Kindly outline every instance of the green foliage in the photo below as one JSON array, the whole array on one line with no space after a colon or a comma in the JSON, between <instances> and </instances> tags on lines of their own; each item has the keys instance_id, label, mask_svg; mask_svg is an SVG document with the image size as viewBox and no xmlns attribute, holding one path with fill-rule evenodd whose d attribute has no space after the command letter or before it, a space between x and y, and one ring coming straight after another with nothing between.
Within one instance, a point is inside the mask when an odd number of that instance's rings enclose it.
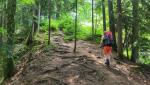
<instances>
[{"instance_id":1,"label":"green foliage","mask_svg":"<svg viewBox=\"0 0 150 85\"><path fill-rule=\"evenodd\" d=\"M25 5L26 4L34 4L35 2L35 0L19 0L21 4Z\"/></svg>"},{"instance_id":2,"label":"green foliage","mask_svg":"<svg viewBox=\"0 0 150 85\"><path fill-rule=\"evenodd\" d=\"M0 28L0 34L4 35L8 34L7 33L6 29L5 29L1 27Z\"/></svg>"},{"instance_id":3,"label":"green foliage","mask_svg":"<svg viewBox=\"0 0 150 85\"><path fill-rule=\"evenodd\" d=\"M7 78L8 78L13 75L14 71L14 65L15 67L14 62L12 58L12 56L11 58L8 52L9 50L6 45L7 44L3 44L2 48L1 46L0 49L0 55L1 53L0 58L0 74L1 72L0 77L0 81ZM1 83L2 82L0 82L0 83Z\"/></svg>"},{"instance_id":4,"label":"green foliage","mask_svg":"<svg viewBox=\"0 0 150 85\"><path fill-rule=\"evenodd\" d=\"M45 32L48 31L49 21L45 19L43 21L42 19L41 26L42 26L40 30L41 32ZM51 24L51 31L53 31L53 32L58 30L59 21L57 20L51 19L50 26Z\"/></svg>"},{"instance_id":5,"label":"green foliage","mask_svg":"<svg viewBox=\"0 0 150 85\"><path fill-rule=\"evenodd\" d=\"M74 39L74 21L71 16L65 15L63 15L60 20L59 27L60 28L61 28L66 36L65 35L65 40L69 40L70 41Z\"/></svg>"},{"instance_id":6,"label":"green foliage","mask_svg":"<svg viewBox=\"0 0 150 85\"><path fill-rule=\"evenodd\" d=\"M74 38L74 29L75 31L74 26L74 21L70 15L69 14L67 15L68 14L64 15L60 18L59 27L60 28L62 28L65 35L64 39L67 41L72 41ZM82 23L78 23L77 33L77 37L79 41L80 39L85 40L91 40L92 39L91 34L91 26L88 24L92 24L91 23L83 22ZM100 42L100 38L103 33L104 32L100 29L98 28L96 29L95 42L99 43ZM88 25L86 25L87 23Z\"/></svg>"},{"instance_id":7,"label":"green foliage","mask_svg":"<svg viewBox=\"0 0 150 85\"><path fill-rule=\"evenodd\" d=\"M150 65L150 56L149 52L142 52L144 53L139 53L142 55L139 57L139 61L138 62L142 64L146 64Z\"/></svg>"},{"instance_id":8,"label":"green foliage","mask_svg":"<svg viewBox=\"0 0 150 85\"><path fill-rule=\"evenodd\" d=\"M59 20L59 27L61 27L65 29L71 28L74 27L74 21L72 17L68 14L64 14L64 16L63 14Z\"/></svg>"},{"instance_id":9,"label":"green foliage","mask_svg":"<svg viewBox=\"0 0 150 85\"><path fill-rule=\"evenodd\" d=\"M128 47L128 53L129 57L126 59L131 59L131 49L130 51L131 47L130 49ZM123 53L127 58L127 53L125 49L124 49Z\"/></svg>"},{"instance_id":10,"label":"green foliage","mask_svg":"<svg viewBox=\"0 0 150 85\"><path fill-rule=\"evenodd\" d=\"M88 40L91 36L91 26L81 26L79 29L78 36L77 34L78 38L79 39Z\"/></svg>"},{"instance_id":11,"label":"green foliage","mask_svg":"<svg viewBox=\"0 0 150 85\"><path fill-rule=\"evenodd\" d=\"M22 44L16 44L15 47L14 51L14 55L13 56L15 61L17 61L21 59L24 54L28 52L29 49L26 45Z\"/></svg>"},{"instance_id":12,"label":"green foliage","mask_svg":"<svg viewBox=\"0 0 150 85\"><path fill-rule=\"evenodd\" d=\"M140 42L139 46L140 44L140 50L139 55L140 53L139 62L139 63L146 64L150 64L150 52L149 47L150 49L150 43L149 34L143 34L142 38L141 36L139 42Z\"/></svg>"},{"instance_id":13,"label":"green foliage","mask_svg":"<svg viewBox=\"0 0 150 85\"><path fill-rule=\"evenodd\" d=\"M30 27L18 26L18 30L17 28L16 30L14 38L15 37L14 43L16 44L23 43L25 41L29 34L32 28Z\"/></svg>"},{"instance_id":14,"label":"green foliage","mask_svg":"<svg viewBox=\"0 0 150 85\"><path fill-rule=\"evenodd\" d=\"M79 3L78 9L79 17L78 15L78 20L81 21L85 20L86 21L90 21L92 19L88 17L91 17L91 3L89 2L85 2L80 4Z\"/></svg>"},{"instance_id":15,"label":"green foliage","mask_svg":"<svg viewBox=\"0 0 150 85\"><path fill-rule=\"evenodd\" d=\"M150 50L150 33L149 35L150 31L150 28L149 30L150 24L149 18L150 19L149 15L150 13L149 14L150 8L150 4L149 0L141 0L141 2L139 6L141 6L139 8L140 12L139 10L139 15L140 29L140 36L139 41L140 47L139 45L140 49L140 55L139 62L143 64L149 64L150 66L150 53L149 55L150 51L149 48Z\"/></svg>"},{"instance_id":16,"label":"green foliage","mask_svg":"<svg viewBox=\"0 0 150 85\"><path fill-rule=\"evenodd\" d=\"M51 27L52 31L57 31L58 29L59 21L57 20L51 19Z\"/></svg>"},{"instance_id":17,"label":"green foliage","mask_svg":"<svg viewBox=\"0 0 150 85\"><path fill-rule=\"evenodd\" d=\"M139 2L138 16L137 16L139 24L140 31L138 32L140 32L139 35L138 43L139 51L138 63L146 64L150 63L147 61L149 61L149 57L150 55L146 54L149 52L150 45L149 40L148 38L150 37L150 35L148 35L150 32L149 27L150 27L149 23L150 24L149 18L150 20L149 13L149 8L150 4L148 0L141 0L141 2ZM132 4L133 5L131 1L129 0L125 0L124 2L123 0L122 7L123 10L122 15L123 20L122 20L124 28L125 29L127 30L127 41L126 39L125 43L128 43L129 53L129 60L131 56L131 49L130 47L132 43L131 40L132 42L132 36L131 38L132 33L133 25L132 27L133 22L136 22L134 21L133 20L133 16L132 12L133 8ZM124 54L126 54L125 52Z\"/></svg>"}]
</instances>

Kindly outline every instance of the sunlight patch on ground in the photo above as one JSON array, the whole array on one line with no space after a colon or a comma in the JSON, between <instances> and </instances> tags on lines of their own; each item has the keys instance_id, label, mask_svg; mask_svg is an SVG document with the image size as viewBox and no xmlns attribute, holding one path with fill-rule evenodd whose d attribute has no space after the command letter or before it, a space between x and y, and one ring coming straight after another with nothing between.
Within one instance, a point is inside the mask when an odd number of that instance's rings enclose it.
<instances>
[{"instance_id":1,"label":"sunlight patch on ground","mask_svg":"<svg viewBox=\"0 0 150 85\"><path fill-rule=\"evenodd\" d=\"M79 75L74 75L76 76L71 76L65 79L64 82L68 83L70 85L76 85L76 81L79 77Z\"/></svg>"}]
</instances>

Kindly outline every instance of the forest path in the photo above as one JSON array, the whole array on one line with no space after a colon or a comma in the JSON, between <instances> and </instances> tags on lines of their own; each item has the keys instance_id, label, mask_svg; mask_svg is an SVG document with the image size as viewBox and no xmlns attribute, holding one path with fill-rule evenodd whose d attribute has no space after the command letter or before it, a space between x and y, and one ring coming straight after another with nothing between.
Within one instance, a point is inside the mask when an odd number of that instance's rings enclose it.
<instances>
[{"instance_id":1,"label":"forest path","mask_svg":"<svg viewBox=\"0 0 150 85\"><path fill-rule=\"evenodd\" d=\"M5 84L8 85L148 85L148 81L141 82L144 80L139 81L137 78L135 81L134 77L129 77L130 73L128 69L129 65L128 65L120 61L117 65L116 60L112 59L111 67L109 68L104 65L103 66L102 60L103 62L102 54L99 59L98 57L100 53L100 51L99 53L100 48L98 48L98 45L90 43L86 41L78 41L77 46L77 52L73 54L73 48L74 44L73 42L65 43L63 40L63 35L64 34L60 33L58 35L54 34L52 38L52 41L55 47L51 46L51 47L40 46L38 51L34 54L30 54L30 53L26 54L22 60L21 64L19 64L18 68L18 72L12 77L10 81ZM113 56L115 57L115 53Z\"/></svg>"}]
</instances>

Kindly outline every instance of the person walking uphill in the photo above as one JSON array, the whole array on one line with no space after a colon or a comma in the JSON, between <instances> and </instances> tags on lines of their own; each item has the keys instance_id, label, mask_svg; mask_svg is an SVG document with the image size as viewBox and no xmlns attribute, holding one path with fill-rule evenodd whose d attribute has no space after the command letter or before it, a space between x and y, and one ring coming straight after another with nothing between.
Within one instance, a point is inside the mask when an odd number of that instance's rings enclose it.
<instances>
[{"instance_id":1,"label":"person walking uphill","mask_svg":"<svg viewBox=\"0 0 150 85\"><path fill-rule=\"evenodd\" d=\"M104 63L108 66L110 66L110 58L112 54L112 40L113 42L112 32L110 31L106 31L105 33L104 31L104 36L102 37L101 46L103 50L104 58Z\"/></svg>"}]
</instances>

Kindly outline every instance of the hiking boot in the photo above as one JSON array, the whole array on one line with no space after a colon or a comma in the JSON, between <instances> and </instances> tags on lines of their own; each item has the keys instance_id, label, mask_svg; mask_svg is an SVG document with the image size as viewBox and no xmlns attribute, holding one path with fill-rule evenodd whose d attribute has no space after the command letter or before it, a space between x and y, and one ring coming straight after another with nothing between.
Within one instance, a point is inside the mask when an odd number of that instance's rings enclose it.
<instances>
[{"instance_id":1,"label":"hiking boot","mask_svg":"<svg viewBox=\"0 0 150 85\"><path fill-rule=\"evenodd\" d=\"M110 64L110 63L109 59L106 59L105 63L108 67Z\"/></svg>"}]
</instances>

